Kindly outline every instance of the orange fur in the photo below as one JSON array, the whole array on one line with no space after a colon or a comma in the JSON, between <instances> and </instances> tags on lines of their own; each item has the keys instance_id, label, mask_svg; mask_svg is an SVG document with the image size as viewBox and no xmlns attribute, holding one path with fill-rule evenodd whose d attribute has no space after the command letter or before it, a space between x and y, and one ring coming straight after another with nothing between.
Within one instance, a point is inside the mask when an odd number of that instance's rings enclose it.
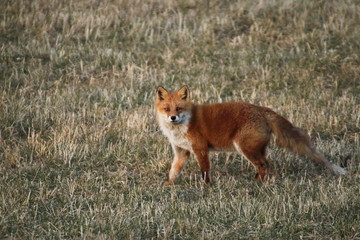
<instances>
[{"instance_id":1,"label":"orange fur","mask_svg":"<svg viewBox=\"0 0 360 240\"><path fill-rule=\"evenodd\" d=\"M318 152L311 146L310 139L305 131L294 126L287 120L270 109L265 107L258 106L242 102L232 102L200 105L191 103L190 98L190 92L187 85L175 92L170 92L161 87L158 88L156 96L156 113L158 122L163 133L168 137L173 149L175 155L166 185L173 184L178 175L192 152L197 160L199 164L205 182L210 182L210 169L209 150L222 151L235 150L242 153L254 166L257 170L256 179L263 180L269 176L269 166L266 156L266 148L270 141L273 132L275 136L277 145L288 149L294 152L308 156L329 169L336 175L343 175L347 172L342 168L328 161Z\"/></svg>"}]
</instances>

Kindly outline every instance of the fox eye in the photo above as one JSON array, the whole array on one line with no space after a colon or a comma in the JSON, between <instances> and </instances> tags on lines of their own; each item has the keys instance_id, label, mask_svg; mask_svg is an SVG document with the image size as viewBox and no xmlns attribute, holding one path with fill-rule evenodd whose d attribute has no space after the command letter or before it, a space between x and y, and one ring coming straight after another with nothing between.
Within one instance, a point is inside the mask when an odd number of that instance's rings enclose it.
<instances>
[{"instance_id":1,"label":"fox eye","mask_svg":"<svg viewBox=\"0 0 360 240\"><path fill-rule=\"evenodd\" d=\"M180 107L178 107L177 106L176 111L182 111L184 109Z\"/></svg>"},{"instance_id":2,"label":"fox eye","mask_svg":"<svg viewBox=\"0 0 360 240\"><path fill-rule=\"evenodd\" d=\"M165 111L168 112L170 111L170 108L164 108Z\"/></svg>"}]
</instances>

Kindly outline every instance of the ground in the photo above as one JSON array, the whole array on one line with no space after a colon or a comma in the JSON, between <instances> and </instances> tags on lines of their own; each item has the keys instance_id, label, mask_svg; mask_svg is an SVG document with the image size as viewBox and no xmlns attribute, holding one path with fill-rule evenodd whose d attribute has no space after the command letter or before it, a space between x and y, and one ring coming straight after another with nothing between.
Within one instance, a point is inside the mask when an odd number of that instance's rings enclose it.
<instances>
[{"instance_id":1,"label":"ground","mask_svg":"<svg viewBox=\"0 0 360 240\"><path fill-rule=\"evenodd\" d=\"M359 1L291 0L250 1L220 0L157 0L49 1L3 0L0 9L0 238L11 239L79 239L360 239L360 97L360 5ZM270 107L309 133L315 146L331 161L347 168L348 174L344 177L336 177L306 158L287 152L272 145L268 151L273 177L267 184L254 181L255 171L242 156L232 153L211 153L213 181L209 186L202 183L200 169L192 157L174 186L164 188L172 157L171 147L157 126L154 116L155 86L177 89L186 84L190 87L193 101L200 103L227 101L244 101Z\"/></svg>"}]
</instances>

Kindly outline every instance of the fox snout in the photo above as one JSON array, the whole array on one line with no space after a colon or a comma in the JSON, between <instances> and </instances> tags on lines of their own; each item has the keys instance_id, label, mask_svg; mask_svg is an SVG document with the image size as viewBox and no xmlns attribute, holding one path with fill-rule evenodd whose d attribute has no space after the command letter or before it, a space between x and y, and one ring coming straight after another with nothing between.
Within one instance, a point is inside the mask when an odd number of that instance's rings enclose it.
<instances>
[{"instance_id":1,"label":"fox snout","mask_svg":"<svg viewBox=\"0 0 360 240\"><path fill-rule=\"evenodd\" d=\"M177 115L170 115L172 116L168 116L168 121L172 123L180 123L184 120L183 119L181 116Z\"/></svg>"},{"instance_id":2,"label":"fox snout","mask_svg":"<svg viewBox=\"0 0 360 240\"><path fill-rule=\"evenodd\" d=\"M179 117L177 116L170 116L169 119L170 117L170 121L175 122L179 120Z\"/></svg>"},{"instance_id":3,"label":"fox snout","mask_svg":"<svg viewBox=\"0 0 360 240\"><path fill-rule=\"evenodd\" d=\"M177 115L172 115L168 117L168 119L171 123L176 124L188 124L191 117L191 114L188 112L185 112L181 113Z\"/></svg>"}]
</instances>

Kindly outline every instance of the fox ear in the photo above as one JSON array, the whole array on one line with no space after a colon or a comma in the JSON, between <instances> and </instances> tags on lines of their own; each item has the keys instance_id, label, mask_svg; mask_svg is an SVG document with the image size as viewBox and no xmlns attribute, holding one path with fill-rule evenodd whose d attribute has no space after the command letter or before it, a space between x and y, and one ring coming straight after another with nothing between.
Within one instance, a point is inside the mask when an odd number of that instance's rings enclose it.
<instances>
[{"instance_id":1,"label":"fox ear","mask_svg":"<svg viewBox=\"0 0 360 240\"><path fill-rule=\"evenodd\" d=\"M190 98L190 91L189 89L186 85L184 86L177 91L178 95L180 96L182 100L184 100L188 101Z\"/></svg>"},{"instance_id":2,"label":"fox ear","mask_svg":"<svg viewBox=\"0 0 360 240\"><path fill-rule=\"evenodd\" d=\"M156 99L162 101L160 100L164 100L164 98L167 94L168 96L168 92L165 88L161 87L158 87L156 97Z\"/></svg>"}]
</instances>

